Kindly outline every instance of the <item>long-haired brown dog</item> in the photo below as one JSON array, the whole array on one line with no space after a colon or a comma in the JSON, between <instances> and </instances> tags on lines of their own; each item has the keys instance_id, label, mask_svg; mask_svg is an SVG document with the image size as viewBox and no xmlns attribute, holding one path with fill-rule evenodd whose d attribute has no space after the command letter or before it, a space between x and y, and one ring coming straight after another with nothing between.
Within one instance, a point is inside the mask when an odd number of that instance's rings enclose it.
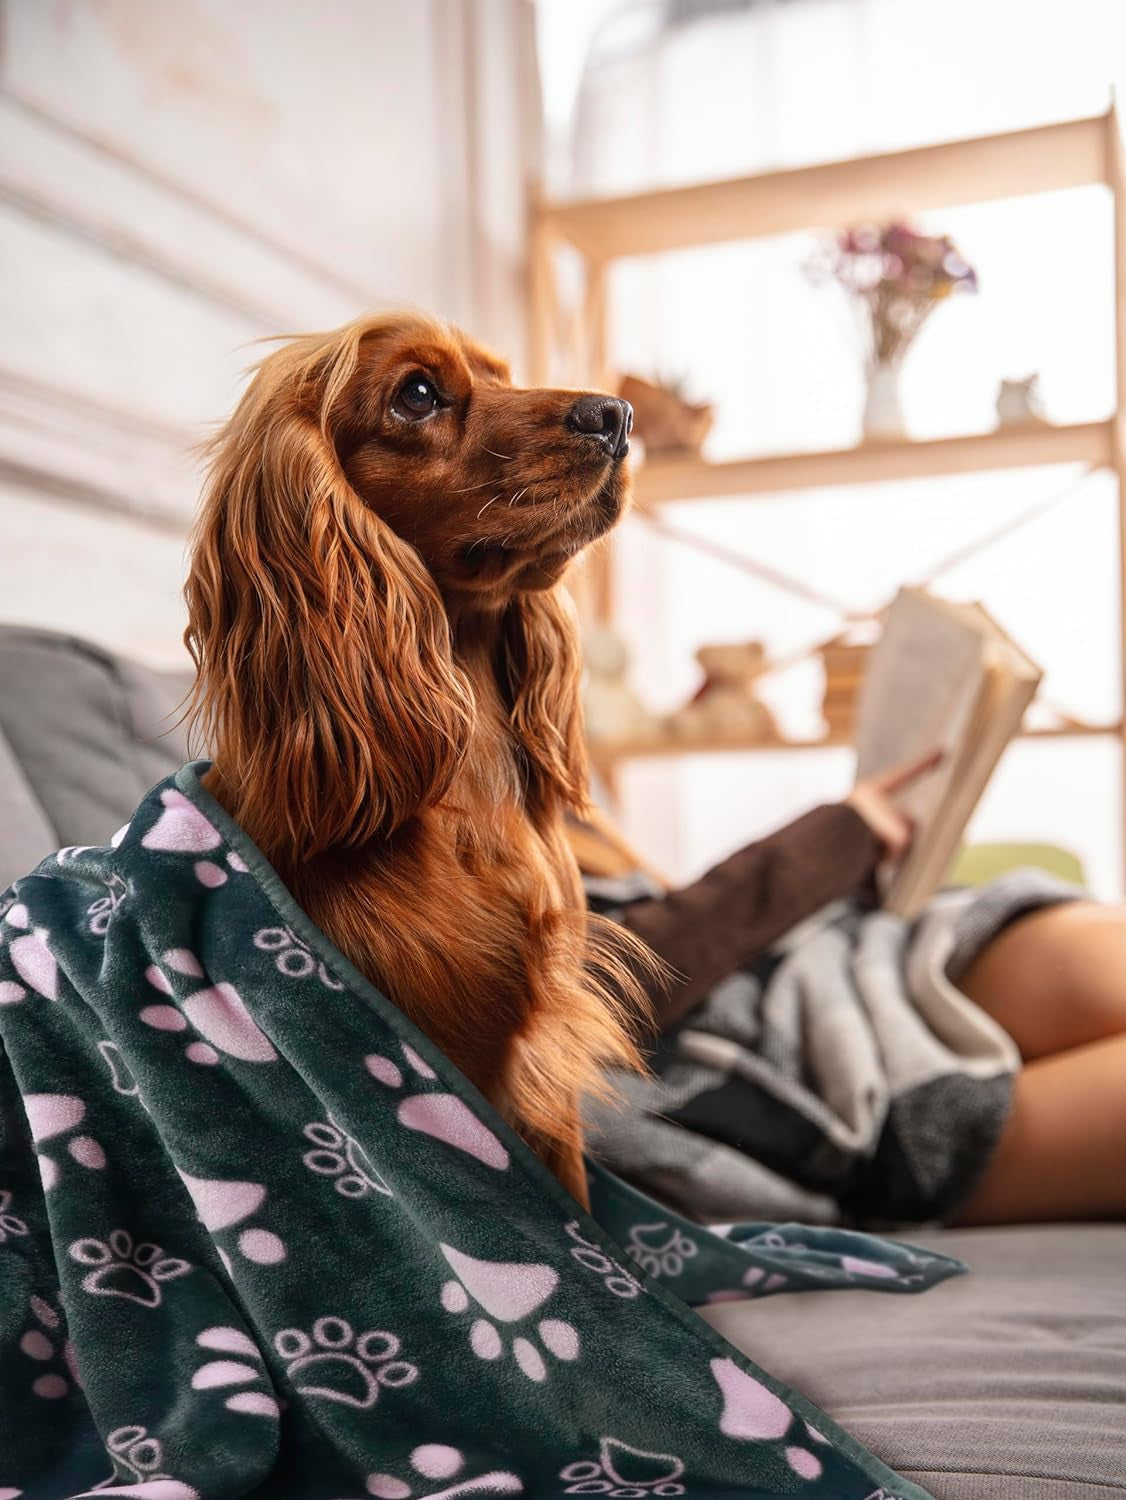
<instances>
[{"instance_id":1,"label":"long-haired brown dog","mask_svg":"<svg viewBox=\"0 0 1126 1500\"><path fill-rule=\"evenodd\" d=\"M270 860L299 903L340 950L426 1032L512 1123L576 1197L585 1200L579 1097L602 1090L602 1064L638 1066L630 1012L643 1003L636 976L646 951L586 916L577 868L566 841L563 816L587 802L576 633L559 581L574 556L618 521L628 496L629 406L607 395L512 387L507 366L456 331L418 316L377 317L293 341L263 360L231 420L215 439L186 590L190 622L185 636L199 672L189 715L214 756L208 786Z\"/></svg>"}]
</instances>

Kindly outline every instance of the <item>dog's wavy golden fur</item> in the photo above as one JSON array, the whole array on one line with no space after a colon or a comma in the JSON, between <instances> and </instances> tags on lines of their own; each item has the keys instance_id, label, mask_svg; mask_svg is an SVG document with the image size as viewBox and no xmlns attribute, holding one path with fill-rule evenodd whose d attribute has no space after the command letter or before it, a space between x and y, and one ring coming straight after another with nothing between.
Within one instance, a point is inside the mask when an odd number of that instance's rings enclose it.
<instances>
[{"instance_id":1,"label":"dog's wavy golden fur","mask_svg":"<svg viewBox=\"0 0 1126 1500\"><path fill-rule=\"evenodd\" d=\"M264 358L232 418L210 444L209 480L191 551L186 639L199 669L189 715L214 759L208 786L265 853L303 907L340 950L434 1040L524 1136L574 1195L585 1198L578 1099L603 1090L602 1064L640 1065L633 1035L647 953L629 937L588 917L563 817L586 808L587 784L579 695L580 662L571 609L559 583L573 556L615 524L628 499L628 475L621 450L568 420L582 392L514 388L505 364L453 329L419 316L363 319L334 332L297 338Z\"/></svg>"}]
</instances>

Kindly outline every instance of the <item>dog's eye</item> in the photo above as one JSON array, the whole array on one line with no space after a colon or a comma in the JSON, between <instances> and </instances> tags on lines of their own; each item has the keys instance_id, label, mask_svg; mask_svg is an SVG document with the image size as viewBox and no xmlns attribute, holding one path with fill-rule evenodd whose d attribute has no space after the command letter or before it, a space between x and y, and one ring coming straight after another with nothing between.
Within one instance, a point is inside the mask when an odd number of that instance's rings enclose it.
<instances>
[{"instance_id":1,"label":"dog's eye","mask_svg":"<svg viewBox=\"0 0 1126 1500\"><path fill-rule=\"evenodd\" d=\"M399 390L394 403L399 414L409 419L416 420L429 416L442 404L438 391L432 382L424 376L415 374L408 379Z\"/></svg>"}]
</instances>

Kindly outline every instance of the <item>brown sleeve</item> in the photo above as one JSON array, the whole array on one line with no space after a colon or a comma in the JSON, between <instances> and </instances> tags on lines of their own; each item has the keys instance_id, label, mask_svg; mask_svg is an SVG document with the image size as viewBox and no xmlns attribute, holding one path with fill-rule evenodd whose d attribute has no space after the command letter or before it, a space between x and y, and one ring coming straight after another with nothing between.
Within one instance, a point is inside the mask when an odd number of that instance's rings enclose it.
<instances>
[{"instance_id":1,"label":"brown sleeve","mask_svg":"<svg viewBox=\"0 0 1126 1500\"><path fill-rule=\"evenodd\" d=\"M619 920L644 940L674 972L671 985L655 988L651 996L659 1029L665 1031L695 1007L713 985L760 955L791 928L829 902L852 893L871 878L881 857L881 844L856 811L843 803L814 809L776 833L738 851L688 887L627 907Z\"/></svg>"}]
</instances>

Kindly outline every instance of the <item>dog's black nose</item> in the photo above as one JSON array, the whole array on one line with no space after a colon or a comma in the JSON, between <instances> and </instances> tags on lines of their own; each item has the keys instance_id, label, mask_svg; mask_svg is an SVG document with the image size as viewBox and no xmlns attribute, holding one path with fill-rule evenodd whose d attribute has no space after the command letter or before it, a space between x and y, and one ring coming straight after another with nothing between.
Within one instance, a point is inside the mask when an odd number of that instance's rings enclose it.
<instances>
[{"instance_id":1,"label":"dog's black nose","mask_svg":"<svg viewBox=\"0 0 1126 1500\"><path fill-rule=\"evenodd\" d=\"M567 423L574 431L592 436L602 441L613 458L620 459L629 451L629 435L632 429L633 412L630 404L622 399L604 395L587 395L578 399L567 415Z\"/></svg>"}]
</instances>

